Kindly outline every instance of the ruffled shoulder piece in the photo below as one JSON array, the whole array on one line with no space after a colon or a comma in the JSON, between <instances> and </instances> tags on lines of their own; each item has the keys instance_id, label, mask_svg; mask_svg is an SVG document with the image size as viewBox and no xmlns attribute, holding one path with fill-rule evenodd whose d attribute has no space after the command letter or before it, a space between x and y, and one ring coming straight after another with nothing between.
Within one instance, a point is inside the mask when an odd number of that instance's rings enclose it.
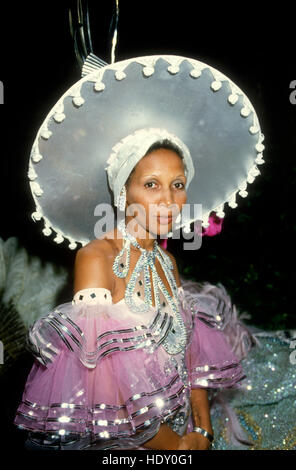
<instances>
[{"instance_id":1,"label":"ruffled shoulder piece","mask_svg":"<svg viewBox=\"0 0 296 470\"><path fill-rule=\"evenodd\" d=\"M83 303L90 305L100 304L105 305L112 304L112 299L111 290L104 288L86 288L78 291L74 296L72 301L72 305Z\"/></svg>"},{"instance_id":2,"label":"ruffled shoulder piece","mask_svg":"<svg viewBox=\"0 0 296 470\"><path fill-rule=\"evenodd\" d=\"M173 319L172 314L164 310L157 310L152 306L147 312L135 313L130 310L123 300L113 304L110 290L103 288L89 288L78 291L74 296L72 302L61 304L48 314L35 322L29 331L28 345L31 351L42 364L48 367L62 351L75 354L86 368L95 368L98 362L119 351L124 352L139 349L151 355L166 339L172 329Z\"/></svg>"},{"instance_id":3,"label":"ruffled shoulder piece","mask_svg":"<svg viewBox=\"0 0 296 470\"><path fill-rule=\"evenodd\" d=\"M220 282L216 285L206 282L198 282L182 278L181 280L183 289L180 293L181 304L185 310L190 311L193 316L210 328L222 331L226 340L232 348L233 353L237 355L240 360L246 357L250 349L256 345L260 346L260 342L251 331L243 320L251 318L247 312L239 313L236 307L232 302L231 298L224 286Z\"/></svg>"},{"instance_id":4,"label":"ruffled shoulder piece","mask_svg":"<svg viewBox=\"0 0 296 470\"><path fill-rule=\"evenodd\" d=\"M36 357L26 387L15 421L19 427L41 433L50 433L54 436L72 440L83 435L95 443L95 448L102 449L145 442L154 436L163 421L183 433L190 415L190 382L182 354L169 354L161 346L171 330L172 318L166 307L162 309L151 308L145 312L133 312L123 300L113 304L110 290L100 288L82 289L75 294L72 301L59 305L47 315L37 320L30 330L30 341Z\"/></svg>"},{"instance_id":5,"label":"ruffled shoulder piece","mask_svg":"<svg viewBox=\"0 0 296 470\"><path fill-rule=\"evenodd\" d=\"M230 298L222 284L213 285L207 282L199 282L188 280L182 280L183 289L181 293L182 302L187 304L193 314L198 316L200 320L210 327L223 330L227 324L234 318L237 318L237 312L235 306L233 306Z\"/></svg>"}]
</instances>

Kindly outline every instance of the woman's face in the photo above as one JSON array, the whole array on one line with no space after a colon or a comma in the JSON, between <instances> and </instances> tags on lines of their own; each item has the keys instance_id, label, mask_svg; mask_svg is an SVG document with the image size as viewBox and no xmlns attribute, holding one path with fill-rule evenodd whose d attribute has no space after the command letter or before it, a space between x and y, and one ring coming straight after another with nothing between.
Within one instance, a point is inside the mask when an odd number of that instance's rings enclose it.
<instances>
[{"instance_id":1,"label":"woman's face","mask_svg":"<svg viewBox=\"0 0 296 470\"><path fill-rule=\"evenodd\" d=\"M154 236L168 233L172 228L173 222L181 210L187 199L185 187L186 179L184 172L183 160L172 150L160 148L151 152L139 161L126 186L126 194L127 206L133 204L137 204L136 211L131 214L127 213L127 222L129 222L129 214L139 226L135 230L142 234L145 239L147 232L152 233Z\"/></svg>"}]
</instances>

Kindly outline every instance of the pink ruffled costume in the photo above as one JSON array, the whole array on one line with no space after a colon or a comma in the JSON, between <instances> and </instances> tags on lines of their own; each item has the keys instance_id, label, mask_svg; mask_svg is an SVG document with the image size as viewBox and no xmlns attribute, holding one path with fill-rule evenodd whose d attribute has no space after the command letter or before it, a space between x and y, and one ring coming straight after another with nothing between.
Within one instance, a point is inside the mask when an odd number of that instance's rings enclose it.
<instances>
[{"instance_id":1,"label":"pink ruffled costume","mask_svg":"<svg viewBox=\"0 0 296 470\"><path fill-rule=\"evenodd\" d=\"M17 410L14 422L18 427L29 431L34 435L44 435L44 442L59 443L59 449L99 449L124 448L143 449L142 445L157 433L161 423L165 423L180 435L191 431L193 426L190 399L191 390L195 388L206 388L209 392L210 403L221 389L241 387L245 377L240 361L256 341L244 323L238 320L235 307L230 304L230 300L223 286L218 287L207 283L201 284L181 279L183 286L178 288L179 311L186 327L187 341L182 351L176 354L169 354L163 346L172 327L169 314L163 309L150 308L146 313L133 313L126 304L124 299L114 304L109 290L101 288L84 289L76 293L72 301L61 304L48 314L35 322L29 331L29 343L36 358L27 380L20 405ZM229 428L236 437L243 439L238 423L234 421L232 410L224 403L225 409L229 416Z\"/></svg>"}]
</instances>

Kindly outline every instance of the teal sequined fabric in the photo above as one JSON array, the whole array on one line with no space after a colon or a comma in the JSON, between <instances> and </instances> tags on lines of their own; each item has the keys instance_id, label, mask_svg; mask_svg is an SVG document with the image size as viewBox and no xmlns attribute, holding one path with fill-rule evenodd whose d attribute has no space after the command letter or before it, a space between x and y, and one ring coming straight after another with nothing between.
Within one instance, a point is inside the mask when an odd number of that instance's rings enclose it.
<instances>
[{"instance_id":1,"label":"teal sequined fabric","mask_svg":"<svg viewBox=\"0 0 296 470\"><path fill-rule=\"evenodd\" d=\"M252 348L247 357L241 363L247 377L248 389L223 391L223 395L227 402L234 410L242 428L253 445L248 447L234 445L227 436L226 427L227 419L222 406L218 403L214 403L211 409L212 426L215 431L215 439L212 445L212 450L296 450L296 366L291 359L291 347L292 340L281 338L274 333L265 332L264 336L256 335L262 345Z\"/></svg>"}]
</instances>

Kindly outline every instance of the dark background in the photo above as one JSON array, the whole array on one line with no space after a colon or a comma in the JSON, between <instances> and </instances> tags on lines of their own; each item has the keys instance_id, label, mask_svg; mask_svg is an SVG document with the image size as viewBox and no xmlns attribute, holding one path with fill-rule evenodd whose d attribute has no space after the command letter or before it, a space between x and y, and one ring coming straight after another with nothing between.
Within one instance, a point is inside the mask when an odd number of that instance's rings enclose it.
<instances>
[{"instance_id":1,"label":"dark background","mask_svg":"<svg viewBox=\"0 0 296 470\"><path fill-rule=\"evenodd\" d=\"M295 191L296 105L292 105L289 99L291 82L296 79L295 50L295 14L288 7L268 4L268 9L251 2L238 3L234 6L208 2L208 6L194 1L173 2L169 1L121 1L118 28L118 42L115 54L116 60L152 54L172 54L192 57L219 69L243 89L256 109L265 138L264 164L258 166L261 173L248 188L248 198L237 197L238 207L232 210L226 205L222 232L214 237L203 237L202 248L195 252L182 250L182 241L169 240L168 249L176 256L180 273L197 281L221 282L229 292L237 309L251 313L250 323L266 329L282 329L295 328L295 302L294 298L295 274L293 259L296 224L294 207ZM42 234L43 222L33 222L30 215L35 209L27 178L30 150L40 125L51 108L65 91L81 77L69 29L68 8L72 2L54 1L47 2L11 2L6 4L1 14L1 50L0 79L4 84L4 105L0 106L1 130L1 216L0 237L5 240L15 235L30 254L66 267L69 271L69 284L71 288L75 251L69 250L66 243L59 245L53 242L54 236L46 237ZM109 29L114 3L110 0L89 2L93 52L110 64L111 50ZM7 419L10 424L27 375L32 364L32 356L19 360L7 377L10 381L18 374L13 394L11 386L3 399L10 400ZM21 442L23 437L15 436L9 423L8 435Z\"/></svg>"}]
</instances>

